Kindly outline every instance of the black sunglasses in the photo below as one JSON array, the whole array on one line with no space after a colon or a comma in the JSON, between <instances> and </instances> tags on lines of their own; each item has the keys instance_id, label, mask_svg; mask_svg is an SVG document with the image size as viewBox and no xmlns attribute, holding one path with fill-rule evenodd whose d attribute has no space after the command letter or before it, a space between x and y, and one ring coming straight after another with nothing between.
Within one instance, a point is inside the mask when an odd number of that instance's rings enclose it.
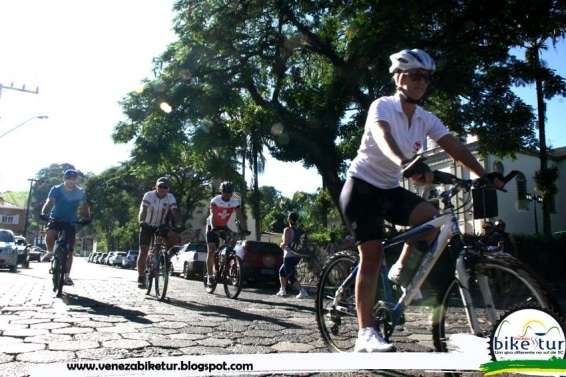
<instances>
[{"instance_id":1,"label":"black sunglasses","mask_svg":"<svg viewBox=\"0 0 566 377\"><path fill-rule=\"evenodd\" d=\"M167 189L169 189L169 186L163 185L158 185L158 188Z\"/></svg>"},{"instance_id":2,"label":"black sunglasses","mask_svg":"<svg viewBox=\"0 0 566 377\"><path fill-rule=\"evenodd\" d=\"M432 79L432 75L428 73L414 72L407 72L409 78L414 82L418 81L422 79L426 84L430 83Z\"/></svg>"}]
</instances>

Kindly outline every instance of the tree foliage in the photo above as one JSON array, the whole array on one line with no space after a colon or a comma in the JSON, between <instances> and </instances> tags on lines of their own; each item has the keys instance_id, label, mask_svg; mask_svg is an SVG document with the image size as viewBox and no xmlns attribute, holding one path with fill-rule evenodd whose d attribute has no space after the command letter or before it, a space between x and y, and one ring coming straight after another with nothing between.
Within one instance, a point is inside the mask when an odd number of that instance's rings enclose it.
<instances>
[{"instance_id":1,"label":"tree foliage","mask_svg":"<svg viewBox=\"0 0 566 377\"><path fill-rule=\"evenodd\" d=\"M316 166L333 201L337 203L345 160L353 157L362 131L367 109L374 98L393 93L394 87L388 70L390 54L404 48L423 47L438 59L438 75L427 101L427 107L437 113L457 133L479 133L482 151L502 155L511 154L534 142L532 110L510 91L514 81L511 74L513 60L509 53L511 47L520 45L528 35L524 24L535 30L528 13L548 8L547 2L464 0L398 3L394 0L293 2L277 0L262 1L180 0L175 4L176 15L174 28L178 37L156 61L155 78L147 81L142 93L130 93L122 103L129 120L116 126L116 140L124 142L134 140L137 146L145 146L146 128L160 126L166 131L163 141L186 137L200 128L231 124L235 114L246 114L251 107L261 109L261 138L273 156L284 161L301 161L307 166ZM174 109L166 115L158 107L164 100ZM221 155L228 160L233 155Z\"/></svg>"}]
</instances>

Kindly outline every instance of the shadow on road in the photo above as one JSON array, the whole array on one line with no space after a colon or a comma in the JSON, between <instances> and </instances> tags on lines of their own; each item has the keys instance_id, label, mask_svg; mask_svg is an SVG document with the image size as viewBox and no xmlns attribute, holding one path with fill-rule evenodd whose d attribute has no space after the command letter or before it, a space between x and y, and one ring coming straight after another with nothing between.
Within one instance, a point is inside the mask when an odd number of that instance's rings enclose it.
<instances>
[{"instance_id":1,"label":"shadow on road","mask_svg":"<svg viewBox=\"0 0 566 377\"><path fill-rule=\"evenodd\" d=\"M237 319L251 322L254 321L263 321L288 328L303 328L297 325L274 318L256 314L244 312L238 309L222 306L206 304L192 303L172 298L167 298L163 303L182 308L198 312L205 316L213 316L217 318L217 313L229 319ZM214 310L216 314L206 313ZM237 300L241 302L245 300Z\"/></svg>"},{"instance_id":2,"label":"shadow on road","mask_svg":"<svg viewBox=\"0 0 566 377\"><path fill-rule=\"evenodd\" d=\"M314 303L311 305L300 305L278 300L269 301L259 300L248 299L240 297L239 296L238 301L243 302L247 302L257 304L264 304L276 306L302 310L311 312L315 313Z\"/></svg>"},{"instance_id":3,"label":"shadow on road","mask_svg":"<svg viewBox=\"0 0 566 377\"><path fill-rule=\"evenodd\" d=\"M124 309L118 306L102 302L89 298L72 294L65 294L62 298L62 300L65 304L85 307L90 309L89 311L94 314L111 316L109 315L120 316L130 321L143 324L154 323L148 319L144 318L145 313L140 311ZM73 312L73 309L69 310Z\"/></svg>"}]
</instances>

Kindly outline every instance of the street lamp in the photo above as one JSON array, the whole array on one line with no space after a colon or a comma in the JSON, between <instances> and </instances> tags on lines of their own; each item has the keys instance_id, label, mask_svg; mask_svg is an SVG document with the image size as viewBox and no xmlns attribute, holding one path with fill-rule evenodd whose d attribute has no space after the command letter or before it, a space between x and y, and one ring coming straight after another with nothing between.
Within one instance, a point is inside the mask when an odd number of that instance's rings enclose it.
<instances>
[{"instance_id":1,"label":"street lamp","mask_svg":"<svg viewBox=\"0 0 566 377\"><path fill-rule=\"evenodd\" d=\"M542 204L543 200L543 196L539 195L535 193L526 193L525 195L525 199L534 202L533 207L534 205L534 216L535 230L535 234L539 233L538 227L537 206L537 202Z\"/></svg>"},{"instance_id":2,"label":"street lamp","mask_svg":"<svg viewBox=\"0 0 566 377\"><path fill-rule=\"evenodd\" d=\"M26 120L12 128L0 135L0 139L1 138L6 135L19 128L25 124L35 119L46 119L49 117L46 115L36 115Z\"/></svg>"}]
</instances>

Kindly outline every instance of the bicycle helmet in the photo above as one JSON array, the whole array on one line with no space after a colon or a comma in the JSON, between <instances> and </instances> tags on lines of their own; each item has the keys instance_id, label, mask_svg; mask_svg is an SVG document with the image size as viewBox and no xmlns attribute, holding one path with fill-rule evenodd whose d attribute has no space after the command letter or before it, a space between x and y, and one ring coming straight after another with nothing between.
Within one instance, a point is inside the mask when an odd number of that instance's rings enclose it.
<instances>
[{"instance_id":1,"label":"bicycle helmet","mask_svg":"<svg viewBox=\"0 0 566 377\"><path fill-rule=\"evenodd\" d=\"M435 62L429 54L423 50L419 49L405 49L389 56L392 63L389 69L389 73L402 72L417 69L421 69L433 72L436 68Z\"/></svg>"},{"instance_id":2,"label":"bicycle helmet","mask_svg":"<svg viewBox=\"0 0 566 377\"><path fill-rule=\"evenodd\" d=\"M76 178L78 177L78 173L76 170L72 169L68 169L64 171L64 179L71 179Z\"/></svg>"},{"instance_id":3,"label":"bicycle helmet","mask_svg":"<svg viewBox=\"0 0 566 377\"><path fill-rule=\"evenodd\" d=\"M168 181L167 177L161 177L157 179L156 184L157 187L162 186L169 187L169 179Z\"/></svg>"},{"instance_id":4,"label":"bicycle helmet","mask_svg":"<svg viewBox=\"0 0 566 377\"><path fill-rule=\"evenodd\" d=\"M232 183L228 181L225 181L221 183L220 187L220 191L223 193L233 193L234 190L233 185Z\"/></svg>"}]
</instances>

